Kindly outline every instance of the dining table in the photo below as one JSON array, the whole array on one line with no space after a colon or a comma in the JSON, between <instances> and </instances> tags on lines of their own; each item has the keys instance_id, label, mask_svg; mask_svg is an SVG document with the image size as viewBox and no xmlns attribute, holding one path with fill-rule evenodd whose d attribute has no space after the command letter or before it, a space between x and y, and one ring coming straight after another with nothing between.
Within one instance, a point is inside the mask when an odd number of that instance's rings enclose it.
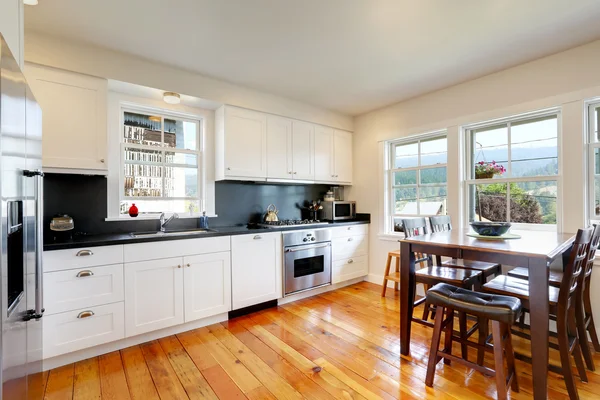
<instances>
[{"instance_id":1,"label":"dining table","mask_svg":"<svg viewBox=\"0 0 600 400\"><path fill-rule=\"evenodd\" d=\"M531 356L534 399L547 399L547 378L549 355L549 265L559 259L569 251L575 239L575 234L544 231L510 231L521 238L501 240L480 239L468 235L469 230L454 229L449 231L431 233L400 239L400 345L401 355L410 356L410 342L416 284L415 277L415 253L421 253L426 255L498 263L504 266L525 267L529 269L530 322L531 335Z\"/></svg>"}]
</instances>

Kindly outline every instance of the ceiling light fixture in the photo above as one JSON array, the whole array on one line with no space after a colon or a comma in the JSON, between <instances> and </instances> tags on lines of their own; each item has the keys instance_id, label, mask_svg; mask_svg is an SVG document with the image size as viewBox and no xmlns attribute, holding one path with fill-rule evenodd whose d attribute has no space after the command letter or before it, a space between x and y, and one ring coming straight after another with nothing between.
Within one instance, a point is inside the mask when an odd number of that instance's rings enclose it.
<instances>
[{"instance_id":1,"label":"ceiling light fixture","mask_svg":"<svg viewBox=\"0 0 600 400\"><path fill-rule=\"evenodd\" d=\"M164 92L163 97L163 99L166 103L171 104L179 104L181 100L180 101L180 96L178 93L172 92Z\"/></svg>"},{"instance_id":2,"label":"ceiling light fixture","mask_svg":"<svg viewBox=\"0 0 600 400\"><path fill-rule=\"evenodd\" d=\"M23 3L26 5L33 6L38 5L38 0L23 0Z\"/></svg>"}]
</instances>

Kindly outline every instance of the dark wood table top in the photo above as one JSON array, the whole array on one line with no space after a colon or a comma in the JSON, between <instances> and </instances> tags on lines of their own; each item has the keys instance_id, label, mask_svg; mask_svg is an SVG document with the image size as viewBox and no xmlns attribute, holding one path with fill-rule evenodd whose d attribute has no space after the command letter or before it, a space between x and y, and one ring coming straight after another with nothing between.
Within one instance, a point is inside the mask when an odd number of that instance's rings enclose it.
<instances>
[{"instance_id":1,"label":"dark wood table top","mask_svg":"<svg viewBox=\"0 0 600 400\"><path fill-rule=\"evenodd\" d=\"M479 239L468 236L469 230L455 230L422 235L401 239L400 242L415 244L423 244L440 246L441 247L467 249L516 255L530 257L553 259L564 252L566 248L570 247L574 241L575 235L571 233L560 233L544 231L523 231L511 230L511 233L522 235L520 239L500 240L489 240Z\"/></svg>"}]
</instances>

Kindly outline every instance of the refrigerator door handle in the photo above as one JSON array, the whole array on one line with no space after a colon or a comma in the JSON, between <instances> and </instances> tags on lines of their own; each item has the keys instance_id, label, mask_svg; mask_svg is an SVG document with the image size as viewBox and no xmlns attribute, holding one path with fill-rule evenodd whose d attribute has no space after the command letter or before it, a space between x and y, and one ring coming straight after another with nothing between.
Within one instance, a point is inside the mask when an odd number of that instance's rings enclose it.
<instances>
[{"instance_id":1,"label":"refrigerator door handle","mask_svg":"<svg viewBox=\"0 0 600 400\"><path fill-rule=\"evenodd\" d=\"M36 257L35 280L35 308L33 314L28 315L31 318L38 319L42 318L44 312L43 303L43 271L42 267L43 257L43 225L42 221L43 217L43 181L44 173L40 170L26 171L23 172L26 177L33 177L35 180L35 184L34 193L36 205L36 225L35 229L36 233Z\"/></svg>"}]
</instances>

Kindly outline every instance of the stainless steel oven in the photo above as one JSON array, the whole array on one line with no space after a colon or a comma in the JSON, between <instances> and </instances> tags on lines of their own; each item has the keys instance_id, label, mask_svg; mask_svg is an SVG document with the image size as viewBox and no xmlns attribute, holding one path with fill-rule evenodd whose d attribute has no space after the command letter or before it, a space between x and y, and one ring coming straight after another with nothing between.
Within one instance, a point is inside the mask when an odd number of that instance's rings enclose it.
<instances>
[{"instance_id":1,"label":"stainless steel oven","mask_svg":"<svg viewBox=\"0 0 600 400\"><path fill-rule=\"evenodd\" d=\"M308 230L286 233L283 234L284 255L284 295L286 296L304 291L331 284L331 232L328 228L327 230Z\"/></svg>"}]
</instances>

